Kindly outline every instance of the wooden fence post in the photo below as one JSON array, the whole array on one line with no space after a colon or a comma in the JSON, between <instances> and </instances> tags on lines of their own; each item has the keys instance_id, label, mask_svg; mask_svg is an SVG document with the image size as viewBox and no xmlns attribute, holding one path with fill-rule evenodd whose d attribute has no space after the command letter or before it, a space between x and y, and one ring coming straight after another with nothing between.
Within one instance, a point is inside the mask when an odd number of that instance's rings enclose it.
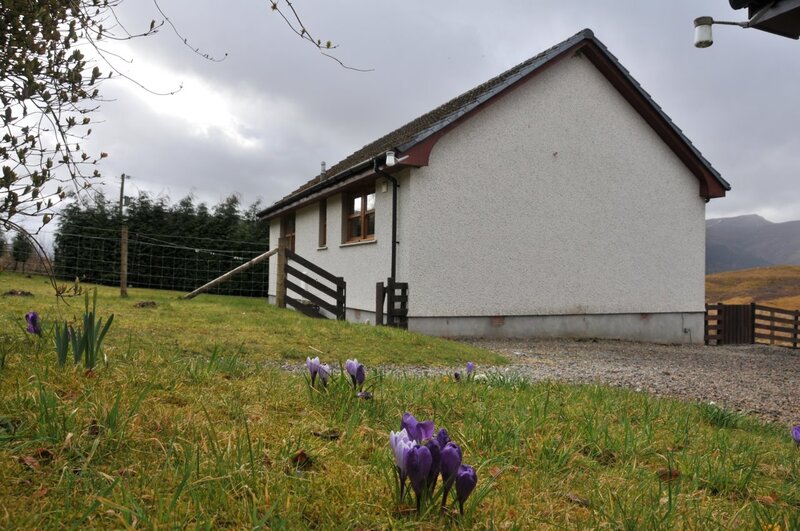
<instances>
[{"instance_id":1,"label":"wooden fence post","mask_svg":"<svg viewBox=\"0 0 800 531\"><path fill-rule=\"evenodd\" d=\"M337 314L336 318L343 321L346 320L346 284L343 278L340 277L336 285L337 287Z\"/></svg>"},{"instance_id":2,"label":"wooden fence post","mask_svg":"<svg viewBox=\"0 0 800 531\"><path fill-rule=\"evenodd\" d=\"M276 278L276 306L280 308L286 308L286 252L288 245L288 239L282 236L279 240L277 257Z\"/></svg>"},{"instance_id":3,"label":"wooden fence post","mask_svg":"<svg viewBox=\"0 0 800 531\"><path fill-rule=\"evenodd\" d=\"M128 297L127 286L128 260L128 229L127 225L122 225L121 231L120 252L120 297Z\"/></svg>"},{"instance_id":4,"label":"wooden fence post","mask_svg":"<svg viewBox=\"0 0 800 531\"><path fill-rule=\"evenodd\" d=\"M794 317L795 337L794 348L800 348L800 310L796 310Z\"/></svg>"},{"instance_id":5,"label":"wooden fence post","mask_svg":"<svg viewBox=\"0 0 800 531\"><path fill-rule=\"evenodd\" d=\"M384 323L384 309L385 291L383 282L376 282L376 299L375 322L375 326L382 326Z\"/></svg>"},{"instance_id":6,"label":"wooden fence post","mask_svg":"<svg viewBox=\"0 0 800 531\"><path fill-rule=\"evenodd\" d=\"M389 277L387 280L386 286L387 294L387 325L394 327L396 326L395 311L395 283L394 278Z\"/></svg>"}]
</instances>

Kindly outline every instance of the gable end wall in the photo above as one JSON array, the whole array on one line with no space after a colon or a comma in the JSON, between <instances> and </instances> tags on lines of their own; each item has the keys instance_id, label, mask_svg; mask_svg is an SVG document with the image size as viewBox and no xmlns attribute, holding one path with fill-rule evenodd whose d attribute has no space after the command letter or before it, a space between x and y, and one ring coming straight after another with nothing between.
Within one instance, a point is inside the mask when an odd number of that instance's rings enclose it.
<instances>
[{"instance_id":1,"label":"gable end wall","mask_svg":"<svg viewBox=\"0 0 800 531\"><path fill-rule=\"evenodd\" d=\"M410 316L414 317L620 314L702 312L704 302L705 202L699 195L697 179L637 113L586 58L577 55L561 62L466 120L442 138L432 151L429 165L412 173L412 196L399 216L414 223L403 249L411 289Z\"/></svg>"}]
</instances>

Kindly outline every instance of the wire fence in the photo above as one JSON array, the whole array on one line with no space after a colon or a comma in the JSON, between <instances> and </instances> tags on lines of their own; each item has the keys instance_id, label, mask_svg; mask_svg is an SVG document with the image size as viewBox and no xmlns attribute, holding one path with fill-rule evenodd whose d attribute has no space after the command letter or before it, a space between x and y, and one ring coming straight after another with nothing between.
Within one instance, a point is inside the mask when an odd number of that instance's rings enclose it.
<instances>
[{"instance_id":1,"label":"wire fence","mask_svg":"<svg viewBox=\"0 0 800 531\"><path fill-rule=\"evenodd\" d=\"M267 242L259 243L230 239L187 237L130 232L128 237L127 270L127 287L132 288L149 288L189 292L269 250ZM121 241L119 230L94 228L77 233L60 233L56 235L52 261L53 270L57 278L106 285L119 285L121 267ZM267 297L268 263L262 262L213 289L209 293L258 297ZM24 264L6 263L6 269L35 273L37 269L30 263Z\"/></svg>"}]
</instances>

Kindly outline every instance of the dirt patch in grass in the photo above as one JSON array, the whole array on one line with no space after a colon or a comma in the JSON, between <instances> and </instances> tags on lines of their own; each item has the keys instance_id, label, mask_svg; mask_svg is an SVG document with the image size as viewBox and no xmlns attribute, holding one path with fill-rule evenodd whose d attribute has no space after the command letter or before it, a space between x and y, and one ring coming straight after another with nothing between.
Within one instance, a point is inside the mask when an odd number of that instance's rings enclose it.
<instances>
[{"instance_id":1,"label":"dirt patch in grass","mask_svg":"<svg viewBox=\"0 0 800 531\"><path fill-rule=\"evenodd\" d=\"M33 293L23 290L14 289L4 292L2 296L11 297L34 297Z\"/></svg>"}]
</instances>

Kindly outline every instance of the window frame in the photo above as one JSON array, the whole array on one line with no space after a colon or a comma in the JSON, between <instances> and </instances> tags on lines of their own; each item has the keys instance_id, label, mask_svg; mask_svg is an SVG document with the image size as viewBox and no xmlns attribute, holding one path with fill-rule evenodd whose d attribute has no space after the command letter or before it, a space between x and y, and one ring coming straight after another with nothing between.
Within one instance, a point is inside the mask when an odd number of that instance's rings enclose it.
<instances>
[{"instance_id":1,"label":"window frame","mask_svg":"<svg viewBox=\"0 0 800 531\"><path fill-rule=\"evenodd\" d=\"M327 199L322 199L319 204L319 227L318 248L322 249L327 247Z\"/></svg>"},{"instance_id":2,"label":"window frame","mask_svg":"<svg viewBox=\"0 0 800 531\"><path fill-rule=\"evenodd\" d=\"M344 244L363 242L375 240L374 223L375 225L375 202L377 201L376 188L374 184L354 190L344 194L345 200L345 207L343 210ZM361 233L357 236L352 236L351 226L357 219L360 223L361 227ZM360 198L361 202L360 212L354 213L353 203ZM373 208L369 210L367 208L369 194L374 196ZM373 221L373 232L369 234L368 229L369 225L368 220L371 214Z\"/></svg>"}]
</instances>

